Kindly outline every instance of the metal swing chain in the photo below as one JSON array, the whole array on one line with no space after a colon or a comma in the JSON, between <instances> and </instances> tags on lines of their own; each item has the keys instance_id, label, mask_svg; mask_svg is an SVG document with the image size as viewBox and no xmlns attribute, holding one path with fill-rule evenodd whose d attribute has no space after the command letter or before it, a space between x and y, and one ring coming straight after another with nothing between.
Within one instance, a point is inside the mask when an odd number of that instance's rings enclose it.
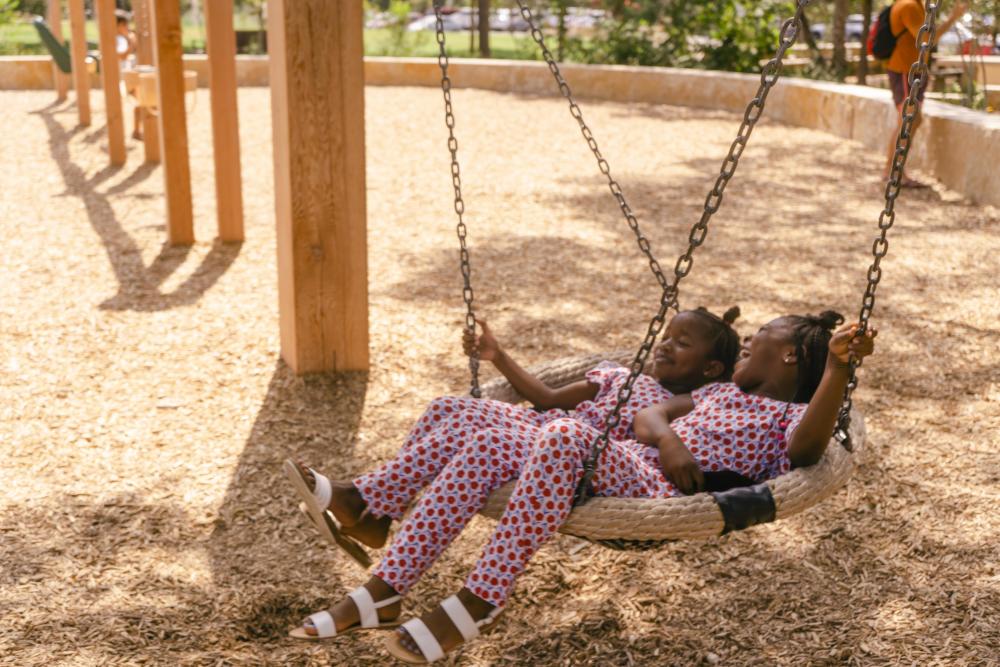
<instances>
[{"instance_id":1,"label":"metal swing chain","mask_svg":"<svg viewBox=\"0 0 1000 667\"><path fill-rule=\"evenodd\" d=\"M591 493L590 485L600 456L607 447L611 431L620 424L622 407L631 399L634 383L643 370L656 339L662 330L668 310L678 308L678 283L692 270L694 250L703 244L707 235L709 221L721 206L724 190L734 174L753 129L763 112L767 96L780 77L782 58L797 38L805 9L813 0L797 0L795 14L783 23L780 30L779 46L775 55L762 69L759 88L747 106L738 132L721 167L715 183L706 198L702 215L690 230L687 249L678 259L674 267L672 282L664 286L659 309L650 322L643 342L631 364L629 376L618 391L615 405L609 414L603 430L592 445L591 455L584 464L584 473L574 495L574 504L583 504ZM541 34L531 21L530 13L520 0L517 1L522 14L531 26L533 39L542 47L543 55L563 94L570 101L571 111L583 130L586 126L555 61L541 39ZM583 133L601 166L604 162L588 130ZM640 240L640 248L652 259L647 249L643 247L637 225L633 226L631 217L629 223ZM621 204L625 197L619 199L620 189L611 188Z\"/></svg>"},{"instance_id":2,"label":"metal swing chain","mask_svg":"<svg viewBox=\"0 0 1000 667\"><path fill-rule=\"evenodd\" d=\"M445 36L442 11L444 0L434 0L433 4L436 21L436 37L439 48L438 63L442 73L441 86L444 98L445 120L449 135L447 144L451 158L451 173L454 192L454 209L458 217L456 229L460 245L460 266L464 284L463 289L463 297L466 307L465 323L467 330L475 334L476 321L473 306L474 294L471 282L470 256L466 245L467 229L464 219L465 206L461 190L460 168L457 155L458 151L458 143L454 133L455 122L451 97L451 81L448 75L448 58L445 47ZM477 399L481 397L479 382L479 360L478 351L474 351L469 357L470 383L470 394Z\"/></svg>"},{"instance_id":3,"label":"metal swing chain","mask_svg":"<svg viewBox=\"0 0 1000 667\"><path fill-rule=\"evenodd\" d=\"M909 92L902 106L902 122L896 142L890 173L885 189L885 206L878 219L879 234L872 246L873 261L868 270L866 287L858 319L860 325L856 337L864 335L868 331L870 317L874 308L876 291L882 276L881 262L888 252L887 235L895 220L894 203L900 191L904 168L911 144L913 124L918 112L917 97L920 89L928 81L930 58L935 39L938 2L925 0L925 21L915 38L920 47L918 58L911 66L908 75ZM838 420L835 437L848 452L853 450L849 432L851 420L852 396L858 384L856 369L862 365L860 360L852 359L850 363L850 374Z\"/></svg>"},{"instance_id":4,"label":"metal swing chain","mask_svg":"<svg viewBox=\"0 0 1000 667\"><path fill-rule=\"evenodd\" d=\"M579 125L581 132L596 160L600 171L607 179L609 188L619 206L628 225L635 235L640 249L647 258L651 270L663 290L668 289L668 282L659 263L652 254L650 243L640 230L638 221L626 199L620 185L611 173L610 165L603 156L591 130L584 120L582 111L574 99L569 86L562 74L555 59L546 44L542 32L537 28L531 10L520 0L516 0L520 13L529 26L531 37L540 48L544 59L557 84L560 91L569 104L570 113Z\"/></svg>"}]
</instances>

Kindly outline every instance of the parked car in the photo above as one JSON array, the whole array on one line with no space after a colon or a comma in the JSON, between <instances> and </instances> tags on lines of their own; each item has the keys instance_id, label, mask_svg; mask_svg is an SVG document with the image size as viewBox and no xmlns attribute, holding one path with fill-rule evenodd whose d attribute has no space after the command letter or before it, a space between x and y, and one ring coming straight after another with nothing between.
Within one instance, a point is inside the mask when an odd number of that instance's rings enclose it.
<instances>
[{"instance_id":1,"label":"parked car","mask_svg":"<svg viewBox=\"0 0 1000 667\"><path fill-rule=\"evenodd\" d=\"M472 20L471 11L467 8L462 8L465 9L442 15L443 27L446 32L467 31L471 28ZM432 31L436 30L436 16L433 13L420 17L408 24L407 30L412 32L421 31Z\"/></svg>"},{"instance_id":2,"label":"parked car","mask_svg":"<svg viewBox=\"0 0 1000 667\"><path fill-rule=\"evenodd\" d=\"M864 33L863 15L859 14L850 14L845 21L845 37L848 42L865 42L866 37ZM831 29L826 23L816 23L810 25L810 32L817 41L822 41L825 39L830 39L831 33ZM877 14L871 17L871 26L877 21Z\"/></svg>"},{"instance_id":3,"label":"parked car","mask_svg":"<svg viewBox=\"0 0 1000 667\"><path fill-rule=\"evenodd\" d=\"M393 25L396 20L394 16L387 12L377 12L366 16L365 25L365 29L378 29L387 27Z\"/></svg>"},{"instance_id":4,"label":"parked car","mask_svg":"<svg viewBox=\"0 0 1000 667\"><path fill-rule=\"evenodd\" d=\"M602 10L593 10L575 7L570 8L566 18L566 23L568 28L578 30L589 30L597 27L600 23L606 19L606 12Z\"/></svg>"},{"instance_id":5,"label":"parked car","mask_svg":"<svg viewBox=\"0 0 1000 667\"><path fill-rule=\"evenodd\" d=\"M491 29L498 31L525 32L529 30L529 25L518 10L507 8L500 8L491 14Z\"/></svg>"},{"instance_id":6,"label":"parked car","mask_svg":"<svg viewBox=\"0 0 1000 667\"><path fill-rule=\"evenodd\" d=\"M864 16L861 14L852 14L847 17L845 24L845 36L847 41L866 42L866 36L864 33ZM870 26L875 24L878 18L877 14L870 17Z\"/></svg>"}]
</instances>

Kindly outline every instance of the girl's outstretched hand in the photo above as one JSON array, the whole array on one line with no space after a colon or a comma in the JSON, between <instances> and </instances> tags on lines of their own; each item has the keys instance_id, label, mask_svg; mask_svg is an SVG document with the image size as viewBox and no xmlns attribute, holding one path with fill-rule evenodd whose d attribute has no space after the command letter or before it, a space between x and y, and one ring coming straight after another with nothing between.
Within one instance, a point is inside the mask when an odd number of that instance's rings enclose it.
<instances>
[{"instance_id":1,"label":"girl's outstretched hand","mask_svg":"<svg viewBox=\"0 0 1000 667\"><path fill-rule=\"evenodd\" d=\"M473 332L466 330L463 333L463 348L466 355L472 356L474 352L478 350L479 359L483 361L492 361L496 359L500 351L500 346L485 320L476 319L476 323L481 327L482 331L481 335L477 335Z\"/></svg>"},{"instance_id":2,"label":"girl's outstretched hand","mask_svg":"<svg viewBox=\"0 0 1000 667\"><path fill-rule=\"evenodd\" d=\"M703 490L705 482L703 473L694 458L684 445L674 435L675 442L661 444L659 448L660 464L664 474L682 493L689 495Z\"/></svg>"},{"instance_id":3,"label":"girl's outstretched hand","mask_svg":"<svg viewBox=\"0 0 1000 667\"><path fill-rule=\"evenodd\" d=\"M842 365L847 365L852 358L860 360L874 352L874 339L877 335L877 330L871 327L861 336L855 337L861 326L856 323L843 325L834 332L829 344L829 353L836 362Z\"/></svg>"}]
</instances>

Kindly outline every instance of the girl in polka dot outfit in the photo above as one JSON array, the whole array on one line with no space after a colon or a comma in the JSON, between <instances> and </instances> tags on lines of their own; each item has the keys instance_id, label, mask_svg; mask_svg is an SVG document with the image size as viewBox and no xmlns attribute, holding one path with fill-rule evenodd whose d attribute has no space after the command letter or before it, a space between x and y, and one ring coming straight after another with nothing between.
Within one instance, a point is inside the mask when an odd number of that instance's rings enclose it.
<instances>
[{"instance_id":1,"label":"girl in polka dot outfit","mask_svg":"<svg viewBox=\"0 0 1000 667\"><path fill-rule=\"evenodd\" d=\"M391 520L400 520L422 489L430 487L401 526L370 582L326 611L314 615L291 634L300 638L313 638L360 627L369 595L374 606L393 599L371 616L376 626L399 615L398 595L406 593L483 504L491 491L518 477L540 442L563 436L571 426L595 433L602 428L630 371L616 363L604 362L586 374L586 379L561 388L550 388L517 365L500 346L486 322L480 322L482 336L467 335L463 343L468 354L477 349L482 360L491 362L538 411L491 400L450 397L435 399L415 425L396 457L376 470L349 482L331 481L300 464L287 461L286 469L319 531L365 565L368 557L359 543L376 548L385 544ZM731 375L739 350L739 338L730 325L739 312L734 307L722 319L703 309L681 312L671 320L646 373L638 377L630 401L622 408L620 424L611 432L614 453L610 465L636 471L631 477L608 478L607 494L638 495L662 493L668 485L648 447L637 444L631 423L640 410ZM501 605L506 596L488 572L496 569L512 580L516 573L492 558L484 561L483 587L475 589ZM474 606L486 600L464 589L460 596ZM568 512L568 503L560 500L560 512ZM574 473L567 473L561 483L568 482ZM558 526L553 513L548 525ZM546 503L556 509L556 499Z\"/></svg>"},{"instance_id":2,"label":"girl in polka dot outfit","mask_svg":"<svg viewBox=\"0 0 1000 667\"><path fill-rule=\"evenodd\" d=\"M874 329L859 337L857 324L844 326L830 333L844 318L828 310L819 316L789 316L776 319L760 329L744 347L730 384L710 385L643 410L635 420L635 433L648 447L632 442L612 442L599 461L592 485L598 495L662 497L697 491L704 485L704 471L730 467L754 480L766 479L793 467L812 465L821 458L833 432L848 377L851 357L860 359L874 352ZM422 617L408 622L386 644L392 654L408 662L430 662L476 636L480 628L493 622L529 559L567 517L594 432L592 427L575 420L557 419L547 425L521 470L506 510L462 590Z\"/></svg>"},{"instance_id":3,"label":"girl in polka dot outfit","mask_svg":"<svg viewBox=\"0 0 1000 667\"><path fill-rule=\"evenodd\" d=\"M849 357L861 358L873 352L875 329L856 339L857 325L844 325L831 334L833 328L843 323L843 317L830 310L818 316L785 316L766 324L745 344L730 383L716 383L670 399L661 404L644 410L636 419L636 437L653 448L664 472L683 494L704 490L706 471L730 470L759 483L795 468L818 463L833 433L849 374Z\"/></svg>"}]
</instances>

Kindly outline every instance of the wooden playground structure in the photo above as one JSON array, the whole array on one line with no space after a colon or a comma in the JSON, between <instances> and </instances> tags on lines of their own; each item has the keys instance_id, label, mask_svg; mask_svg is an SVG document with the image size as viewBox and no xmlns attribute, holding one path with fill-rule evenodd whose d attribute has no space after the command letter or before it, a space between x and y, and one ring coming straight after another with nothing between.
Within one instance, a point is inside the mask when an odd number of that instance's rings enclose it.
<instances>
[{"instance_id":1,"label":"wooden playground structure","mask_svg":"<svg viewBox=\"0 0 1000 667\"><path fill-rule=\"evenodd\" d=\"M126 164L125 127L121 84L135 95L139 106L146 162L162 163L165 182L168 242L172 245L189 245L195 241L194 232L185 95L194 82L190 74L185 73L182 60L181 13L179 0L133 0L137 38L136 69L122 70L116 47L116 6L114 0L95 0L94 7L99 34L100 70L105 103L109 163L118 167ZM244 241L238 117L236 98L235 47L232 3L219 0L205 1L206 35L208 54L219 239L226 242ZM80 126L91 125L90 85L83 0L67 0L70 25L71 69ZM62 0L50 0L47 15L56 39L61 41ZM67 77L57 69L54 77L58 99L65 99L68 86Z\"/></svg>"},{"instance_id":2,"label":"wooden playground structure","mask_svg":"<svg viewBox=\"0 0 1000 667\"><path fill-rule=\"evenodd\" d=\"M282 356L295 372L366 370L369 364L364 117L363 16L361 3L335 3L324 0L270 0L268 7L281 338ZM141 109L146 161L163 163L169 244L184 245L195 243L185 98L187 79L183 64L180 0L133 0L138 39L137 70L125 72L127 89L134 90ZM232 1L204 0L219 239L237 242L244 240ZM126 162L125 127L120 90L121 73L115 47L115 0L96 0L110 164L118 167ZM80 126L91 124L83 0L67 0L71 28L72 68ZM62 0L50 0L48 18L53 27L61 24ZM54 83L62 100L68 84L58 71Z\"/></svg>"}]
</instances>

